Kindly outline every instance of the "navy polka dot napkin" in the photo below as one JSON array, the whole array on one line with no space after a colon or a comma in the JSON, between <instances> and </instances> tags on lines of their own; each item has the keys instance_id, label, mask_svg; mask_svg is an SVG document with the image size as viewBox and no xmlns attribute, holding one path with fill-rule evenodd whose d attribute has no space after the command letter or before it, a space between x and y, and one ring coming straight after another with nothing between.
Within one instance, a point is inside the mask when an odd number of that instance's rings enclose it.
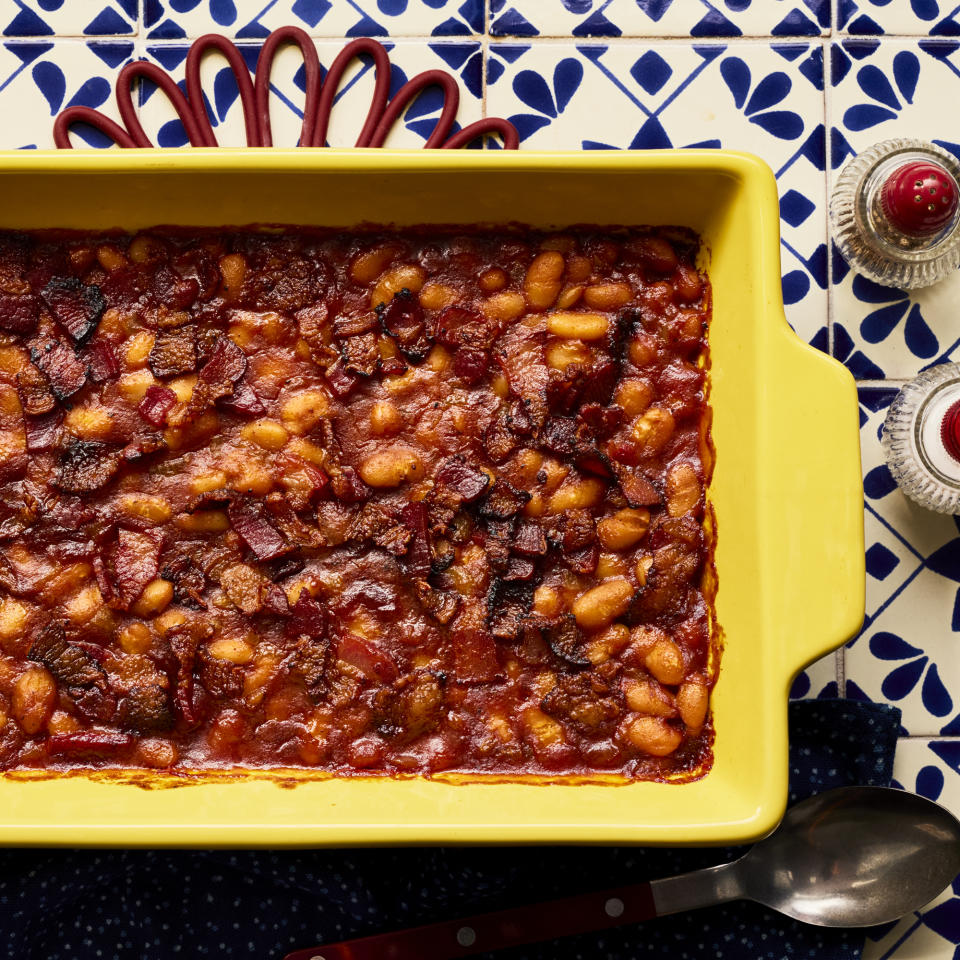
<instances>
[{"instance_id":1,"label":"navy polka dot napkin","mask_svg":"<svg viewBox=\"0 0 960 960\"><path fill-rule=\"evenodd\" d=\"M535 847L531 848L434 848L260 852L0 850L0 950L16 960L165 960L182 957L278 959L292 949L574 893L678 873L731 859L738 850ZM628 960L658 956L676 960L780 960L794 958L849 960L861 956L864 932L821 929L791 921L754 904L736 903L596 934L490 954L491 960ZM900 715L897 708L839 700L797 702L790 705L791 801L843 784L889 785Z\"/></svg>"}]
</instances>

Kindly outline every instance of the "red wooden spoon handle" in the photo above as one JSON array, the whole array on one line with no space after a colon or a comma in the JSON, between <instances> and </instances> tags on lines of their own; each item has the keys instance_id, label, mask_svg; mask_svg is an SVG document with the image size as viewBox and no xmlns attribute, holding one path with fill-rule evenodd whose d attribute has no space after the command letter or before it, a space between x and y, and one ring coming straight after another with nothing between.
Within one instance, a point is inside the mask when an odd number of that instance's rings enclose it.
<instances>
[{"instance_id":1,"label":"red wooden spoon handle","mask_svg":"<svg viewBox=\"0 0 960 960\"><path fill-rule=\"evenodd\" d=\"M657 916L650 885L642 883L423 926L292 952L284 960L444 960L642 921Z\"/></svg>"}]
</instances>

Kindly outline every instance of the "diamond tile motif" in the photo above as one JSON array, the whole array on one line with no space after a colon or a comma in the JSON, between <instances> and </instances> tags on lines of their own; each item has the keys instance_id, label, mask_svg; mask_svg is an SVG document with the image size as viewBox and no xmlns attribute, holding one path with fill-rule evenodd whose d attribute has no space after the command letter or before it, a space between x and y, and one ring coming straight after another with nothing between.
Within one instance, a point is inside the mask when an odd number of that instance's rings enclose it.
<instances>
[{"instance_id":1,"label":"diamond tile motif","mask_svg":"<svg viewBox=\"0 0 960 960\"><path fill-rule=\"evenodd\" d=\"M313 36L348 38L359 36L464 36L483 33L485 16L483 0L365 0L359 3L352 0L281 0L271 3L266 0L141 0L143 7L143 27L146 38L152 40L171 40L190 39L209 32L216 32L240 39L259 40L280 25L296 25Z\"/></svg>"},{"instance_id":2,"label":"diamond tile motif","mask_svg":"<svg viewBox=\"0 0 960 960\"><path fill-rule=\"evenodd\" d=\"M138 0L86 0L82 2L61 0L0 0L0 23L4 37L128 36L138 32Z\"/></svg>"},{"instance_id":3,"label":"diamond tile motif","mask_svg":"<svg viewBox=\"0 0 960 960\"><path fill-rule=\"evenodd\" d=\"M475 41L434 41L412 40L388 44L392 66L391 93L423 69L444 69L456 75L460 89L460 103L456 130L482 117L482 76L480 43ZM297 49L291 46L280 50L273 65L271 89L273 96L271 115L274 142L278 145L294 145L299 137L304 101L302 60ZM226 61L213 54L205 58L201 72L211 123L220 145L235 146L245 144L243 117L236 82ZM360 58L346 71L330 118L329 145L352 146L363 125L372 96L374 73L371 59ZM442 96L437 88L428 88L409 107L387 139L386 147L421 147L434 128L442 107ZM151 85L141 93L140 119L148 136L163 147L186 146L186 133L163 94ZM145 47L147 58L163 65L182 87L188 45L150 44ZM322 68L327 68L342 47L342 42L318 41L317 48ZM259 43L241 43L240 48L251 71L261 48Z\"/></svg>"},{"instance_id":4,"label":"diamond tile motif","mask_svg":"<svg viewBox=\"0 0 960 960\"><path fill-rule=\"evenodd\" d=\"M695 2L688 0L562 0L548 4L541 0L491 0L490 34L501 36L533 37L539 36L607 37L628 36L685 37L701 38L747 36L817 36L827 32L830 26L830 5L828 0L718 0Z\"/></svg>"},{"instance_id":5,"label":"diamond tile motif","mask_svg":"<svg viewBox=\"0 0 960 960\"><path fill-rule=\"evenodd\" d=\"M848 157L880 140L908 136L935 141L954 153L960 152L960 145L945 139L939 106L946 85L955 84L960 73L960 40L849 39L831 45L831 180ZM960 342L960 324L955 305L960 286L960 275L931 288L910 293L883 287L857 275L837 255L833 262L833 316L843 331L835 331L835 356L845 361L858 379L909 378L928 366L952 358Z\"/></svg>"},{"instance_id":6,"label":"diamond tile motif","mask_svg":"<svg viewBox=\"0 0 960 960\"><path fill-rule=\"evenodd\" d=\"M592 149L702 146L731 148L757 153L777 172L786 213L782 226L784 290L788 320L803 339L826 346L827 293L824 146L822 51L820 45L806 42L725 45L720 43L611 44L547 41L491 43L487 67L487 110L491 114L509 117L520 131L522 149Z\"/></svg>"},{"instance_id":7,"label":"diamond tile motif","mask_svg":"<svg viewBox=\"0 0 960 960\"><path fill-rule=\"evenodd\" d=\"M56 114L67 106L82 105L100 109L114 119L119 119L113 96L114 81L122 66L132 58L135 44L129 40L89 42L66 39L6 42L0 48L0 108L6 118L15 118L15 122L6 122L0 129L0 148L53 148L52 128ZM72 142L78 147L109 146L111 142L91 128L76 127Z\"/></svg>"}]
</instances>

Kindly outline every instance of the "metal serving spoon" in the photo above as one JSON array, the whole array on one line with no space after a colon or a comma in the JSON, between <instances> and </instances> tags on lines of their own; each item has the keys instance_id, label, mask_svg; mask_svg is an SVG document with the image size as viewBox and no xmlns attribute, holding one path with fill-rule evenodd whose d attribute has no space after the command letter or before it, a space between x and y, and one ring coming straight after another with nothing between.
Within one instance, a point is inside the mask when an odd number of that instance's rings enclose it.
<instances>
[{"instance_id":1,"label":"metal serving spoon","mask_svg":"<svg viewBox=\"0 0 960 960\"><path fill-rule=\"evenodd\" d=\"M796 919L825 927L866 927L894 920L932 900L960 871L960 821L933 801L898 790L878 787L844 787L813 796L790 808L777 830L736 861L674 877L292 952L284 960L441 960L602 929L738 899L754 900Z\"/></svg>"}]
</instances>

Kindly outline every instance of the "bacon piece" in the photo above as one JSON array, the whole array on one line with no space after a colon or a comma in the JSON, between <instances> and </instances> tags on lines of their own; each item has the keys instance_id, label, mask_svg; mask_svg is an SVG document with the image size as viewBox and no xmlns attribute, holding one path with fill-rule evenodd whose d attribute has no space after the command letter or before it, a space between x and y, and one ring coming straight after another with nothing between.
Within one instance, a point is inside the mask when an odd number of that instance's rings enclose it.
<instances>
[{"instance_id":1,"label":"bacon piece","mask_svg":"<svg viewBox=\"0 0 960 960\"><path fill-rule=\"evenodd\" d=\"M175 602L199 609L204 607L203 593L206 588L207 580L204 572L197 562L197 558L202 555L204 545L202 541L177 541L163 558L160 576L173 584Z\"/></svg>"},{"instance_id":2,"label":"bacon piece","mask_svg":"<svg viewBox=\"0 0 960 960\"><path fill-rule=\"evenodd\" d=\"M170 729L174 722L170 708L168 691L158 684L147 684L130 687L119 701L117 711L117 723L121 728L143 733L161 732Z\"/></svg>"},{"instance_id":3,"label":"bacon piece","mask_svg":"<svg viewBox=\"0 0 960 960\"><path fill-rule=\"evenodd\" d=\"M493 486L481 504L479 512L484 517L500 520L506 520L515 516L531 498L531 493L518 490L501 477L497 479Z\"/></svg>"},{"instance_id":4,"label":"bacon piece","mask_svg":"<svg viewBox=\"0 0 960 960\"><path fill-rule=\"evenodd\" d=\"M467 463L465 458L461 455L456 455L448 458L442 462L435 475L435 483L451 492L463 503L471 503L480 498L487 490L490 485L490 477L477 468Z\"/></svg>"},{"instance_id":5,"label":"bacon piece","mask_svg":"<svg viewBox=\"0 0 960 960\"><path fill-rule=\"evenodd\" d=\"M137 438L127 444L121 452L123 461L136 462L151 454L166 448L166 442L161 434L151 434Z\"/></svg>"},{"instance_id":6,"label":"bacon piece","mask_svg":"<svg viewBox=\"0 0 960 960\"><path fill-rule=\"evenodd\" d=\"M366 640L353 633L345 632L338 638L336 646L338 658L356 667L370 679L379 683L390 683L398 678L398 670L393 660Z\"/></svg>"},{"instance_id":7,"label":"bacon piece","mask_svg":"<svg viewBox=\"0 0 960 960\"><path fill-rule=\"evenodd\" d=\"M58 757L68 757L89 756L99 758L111 758L124 753L134 745L136 739L131 735L108 730L90 730L72 733L51 735L47 738L44 745L48 755Z\"/></svg>"},{"instance_id":8,"label":"bacon piece","mask_svg":"<svg viewBox=\"0 0 960 960\"><path fill-rule=\"evenodd\" d=\"M652 483L635 469L617 467L617 476L620 487L630 506L635 507L656 505L661 503L661 496Z\"/></svg>"},{"instance_id":9,"label":"bacon piece","mask_svg":"<svg viewBox=\"0 0 960 960\"><path fill-rule=\"evenodd\" d=\"M485 378L489 368L489 355L488 351L467 347L460 347L453 356L453 372L467 384L472 386L480 382Z\"/></svg>"},{"instance_id":10,"label":"bacon piece","mask_svg":"<svg viewBox=\"0 0 960 960\"><path fill-rule=\"evenodd\" d=\"M74 277L53 277L41 291L41 297L55 318L76 343L83 343L92 334L100 319L106 306L106 302L99 287L95 285L86 285Z\"/></svg>"},{"instance_id":11,"label":"bacon piece","mask_svg":"<svg viewBox=\"0 0 960 960\"><path fill-rule=\"evenodd\" d=\"M433 319L432 324L434 338L446 346L455 348L464 346L471 349L488 350L498 335L500 329L495 322L487 319L478 310L458 305L444 307Z\"/></svg>"},{"instance_id":12,"label":"bacon piece","mask_svg":"<svg viewBox=\"0 0 960 960\"><path fill-rule=\"evenodd\" d=\"M592 544L596 541L596 533L594 519L589 509L570 509L563 515L563 548L565 552L579 549Z\"/></svg>"},{"instance_id":13,"label":"bacon piece","mask_svg":"<svg viewBox=\"0 0 960 960\"><path fill-rule=\"evenodd\" d=\"M268 560L287 552L290 548L283 536L263 517L263 504L257 501L235 499L230 502L228 509L228 515L232 526L259 560Z\"/></svg>"},{"instance_id":14,"label":"bacon piece","mask_svg":"<svg viewBox=\"0 0 960 960\"><path fill-rule=\"evenodd\" d=\"M590 403L582 405L577 415L577 433L582 432L596 439L607 439L616 431L623 419L623 410L619 405L603 406L597 403Z\"/></svg>"},{"instance_id":15,"label":"bacon piece","mask_svg":"<svg viewBox=\"0 0 960 960\"><path fill-rule=\"evenodd\" d=\"M380 358L376 334L369 333L350 337L339 342L345 371L349 374L353 374L364 377L371 377L376 371Z\"/></svg>"},{"instance_id":16,"label":"bacon piece","mask_svg":"<svg viewBox=\"0 0 960 960\"><path fill-rule=\"evenodd\" d=\"M548 549L542 528L533 521L522 521L517 528L511 548L517 553L526 556L543 556Z\"/></svg>"},{"instance_id":17,"label":"bacon piece","mask_svg":"<svg viewBox=\"0 0 960 960\"><path fill-rule=\"evenodd\" d=\"M60 489L72 493L91 492L102 488L111 480L118 470L121 462L121 453L98 441L83 441L71 439L68 445L61 455L52 484Z\"/></svg>"},{"instance_id":18,"label":"bacon piece","mask_svg":"<svg viewBox=\"0 0 960 960\"><path fill-rule=\"evenodd\" d=\"M591 447L578 452L574 456L574 461L577 467L582 471L588 472L606 479L611 479L615 476L614 469L608 457L597 449Z\"/></svg>"},{"instance_id":19,"label":"bacon piece","mask_svg":"<svg viewBox=\"0 0 960 960\"><path fill-rule=\"evenodd\" d=\"M167 387L159 385L152 385L147 388L144 396L137 408L140 416L152 426L160 428L166 425L168 416L177 403L177 397L173 390Z\"/></svg>"},{"instance_id":20,"label":"bacon piece","mask_svg":"<svg viewBox=\"0 0 960 960\"><path fill-rule=\"evenodd\" d=\"M377 725L382 735L400 742L409 742L435 729L441 723L445 710L443 689L445 677L430 671L416 671L392 686L377 691L372 704Z\"/></svg>"},{"instance_id":21,"label":"bacon piece","mask_svg":"<svg viewBox=\"0 0 960 960\"><path fill-rule=\"evenodd\" d=\"M290 609L290 618L287 622L286 629L289 636L306 636L316 638L325 636L327 628L327 620L326 607L313 597L304 589L299 594L297 600Z\"/></svg>"},{"instance_id":22,"label":"bacon piece","mask_svg":"<svg viewBox=\"0 0 960 960\"><path fill-rule=\"evenodd\" d=\"M148 364L155 376L162 378L188 373L196 369L197 363L197 355L195 337L195 328L186 325L172 332L161 332L157 334L148 358Z\"/></svg>"},{"instance_id":23,"label":"bacon piece","mask_svg":"<svg viewBox=\"0 0 960 960\"><path fill-rule=\"evenodd\" d=\"M470 684L479 683L489 683L495 681L502 672L497 653L496 645L491 635L485 630L477 628L454 628L450 634L457 682Z\"/></svg>"},{"instance_id":24,"label":"bacon piece","mask_svg":"<svg viewBox=\"0 0 960 960\"><path fill-rule=\"evenodd\" d=\"M360 314L347 316L339 316L334 320L332 330L333 336L340 339L348 338L372 332L378 329L379 324L377 314L371 310Z\"/></svg>"},{"instance_id":25,"label":"bacon piece","mask_svg":"<svg viewBox=\"0 0 960 960\"><path fill-rule=\"evenodd\" d=\"M351 532L351 537L362 540L370 540L376 545L386 550L395 556L404 556L407 552L414 532L390 515L378 505L368 503L362 508Z\"/></svg>"},{"instance_id":26,"label":"bacon piece","mask_svg":"<svg viewBox=\"0 0 960 960\"><path fill-rule=\"evenodd\" d=\"M15 480L20 479L25 476L29 463L29 459L27 455L22 453L11 453L0 461L0 485Z\"/></svg>"},{"instance_id":27,"label":"bacon piece","mask_svg":"<svg viewBox=\"0 0 960 960\"><path fill-rule=\"evenodd\" d=\"M221 335L217 335L207 359L198 374L198 380L188 403L169 420L173 426L181 426L193 420L217 401L233 392L236 384L243 376L247 368L247 358L241 349L230 339Z\"/></svg>"},{"instance_id":28,"label":"bacon piece","mask_svg":"<svg viewBox=\"0 0 960 960\"><path fill-rule=\"evenodd\" d=\"M561 674L557 679L557 683L544 697L540 706L544 713L566 722L585 735L595 737L601 733L609 733L620 717L622 708L611 695L611 685L599 670L591 672L581 672L574 674Z\"/></svg>"},{"instance_id":29,"label":"bacon piece","mask_svg":"<svg viewBox=\"0 0 960 960\"><path fill-rule=\"evenodd\" d=\"M483 434L483 446L493 463L498 464L503 463L520 444L504 420L500 419L491 422Z\"/></svg>"},{"instance_id":30,"label":"bacon piece","mask_svg":"<svg viewBox=\"0 0 960 960\"><path fill-rule=\"evenodd\" d=\"M507 641L514 641L518 639L532 607L534 584L524 581L506 582L501 578L494 578L488 596L488 612L487 621L490 632L495 639Z\"/></svg>"},{"instance_id":31,"label":"bacon piece","mask_svg":"<svg viewBox=\"0 0 960 960\"><path fill-rule=\"evenodd\" d=\"M356 385L358 381L357 377L347 372L345 368L343 358L338 358L336 362L326 370L326 378L331 388L335 395L341 398L347 396Z\"/></svg>"},{"instance_id":32,"label":"bacon piece","mask_svg":"<svg viewBox=\"0 0 960 960\"><path fill-rule=\"evenodd\" d=\"M200 683L213 697L220 699L232 699L237 697L243 692L243 670L239 666L218 658L208 653L206 649L200 649L198 653L199 668L198 672Z\"/></svg>"},{"instance_id":33,"label":"bacon piece","mask_svg":"<svg viewBox=\"0 0 960 960\"><path fill-rule=\"evenodd\" d=\"M550 626L546 631L546 639L551 649L558 657L575 666L589 666L590 662L582 653L583 635L572 614L565 614L559 622Z\"/></svg>"},{"instance_id":34,"label":"bacon piece","mask_svg":"<svg viewBox=\"0 0 960 960\"><path fill-rule=\"evenodd\" d=\"M79 687L104 684L105 674L99 663L84 650L67 641L63 623L59 621L52 621L41 630L28 652L27 659L45 666L57 681L69 687Z\"/></svg>"},{"instance_id":35,"label":"bacon piece","mask_svg":"<svg viewBox=\"0 0 960 960\"><path fill-rule=\"evenodd\" d=\"M155 270L152 277L150 294L154 303L164 306L175 312L186 310L196 299L200 291L200 285L196 279L183 277L166 264L161 264Z\"/></svg>"},{"instance_id":36,"label":"bacon piece","mask_svg":"<svg viewBox=\"0 0 960 960\"><path fill-rule=\"evenodd\" d=\"M540 444L548 451L562 457L570 457L577 448L576 423L574 419L567 417L552 417L546 421L540 435Z\"/></svg>"},{"instance_id":37,"label":"bacon piece","mask_svg":"<svg viewBox=\"0 0 960 960\"><path fill-rule=\"evenodd\" d=\"M421 580L416 582L416 595L421 604L430 616L443 625L448 624L456 614L459 607L461 599L459 595L451 591L445 591L432 587L427 581Z\"/></svg>"},{"instance_id":38,"label":"bacon piece","mask_svg":"<svg viewBox=\"0 0 960 960\"><path fill-rule=\"evenodd\" d=\"M507 582L524 581L529 581L534 576L535 570L534 562L526 558L512 557L508 560L506 568L502 574L502 579Z\"/></svg>"},{"instance_id":39,"label":"bacon piece","mask_svg":"<svg viewBox=\"0 0 960 960\"><path fill-rule=\"evenodd\" d=\"M32 363L27 363L16 375L16 387L19 398L24 411L27 415L37 416L49 413L56 406L56 400L51 392L49 380L43 372Z\"/></svg>"},{"instance_id":40,"label":"bacon piece","mask_svg":"<svg viewBox=\"0 0 960 960\"><path fill-rule=\"evenodd\" d=\"M111 605L126 610L139 598L145 586L157 577L161 545L159 538L155 534L120 529L113 564L116 599Z\"/></svg>"},{"instance_id":41,"label":"bacon piece","mask_svg":"<svg viewBox=\"0 0 960 960\"><path fill-rule=\"evenodd\" d=\"M46 374L54 395L60 400L66 400L83 387L86 381L88 372L86 364L79 359L71 346L66 341L44 334L29 342L31 360Z\"/></svg>"},{"instance_id":42,"label":"bacon piece","mask_svg":"<svg viewBox=\"0 0 960 960\"><path fill-rule=\"evenodd\" d=\"M431 570L431 556L427 510L422 502L412 503L406 504L401 511L401 519L403 523L413 534L406 556L406 565L409 575L419 580L426 580Z\"/></svg>"},{"instance_id":43,"label":"bacon piece","mask_svg":"<svg viewBox=\"0 0 960 960\"><path fill-rule=\"evenodd\" d=\"M430 351L431 343L427 333L423 310L418 297L406 287L395 293L391 300L380 305L377 310L383 330L394 339L402 354L412 363L416 364L422 362Z\"/></svg>"},{"instance_id":44,"label":"bacon piece","mask_svg":"<svg viewBox=\"0 0 960 960\"><path fill-rule=\"evenodd\" d=\"M264 404L250 385L245 381L241 381L235 385L234 392L220 399L219 404L223 408L237 413L254 416L262 416L266 411Z\"/></svg>"},{"instance_id":45,"label":"bacon piece","mask_svg":"<svg viewBox=\"0 0 960 960\"><path fill-rule=\"evenodd\" d=\"M267 582L255 569L247 564L237 563L226 568L220 575L220 585L231 602L245 614L249 616L260 611L263 606L263 596Z\"/></svg>"},{"instance_id":46,"label":"bacon piece","mask_svg":"<svg viewBox=\"0 0 960 960\"><path fill-rule=\"evenodd\" d=\"M43 416L37 417L28 416L24 418L27 451L32 453L45 451L54 448L58 442L62 420L62 412L54 411Z\"/></svg>"},{"instance_id":47,"label":"bacon piece","mask_svg":"<svg viewBox=\"0 0 960 960\"><path fill-rule=\"evenodd\" d=\"M369 499L372 494L371 488L366 485L359 476L355 468L348 466L337 467L336 469L331 465L330 483L334 493L342 502L351 504L364 502Z\"/></svg>"},{"instance_id":48,"label":"bacon piece","mask_svg":"<svg viewBox=\"0 0 960 960\"><path fill-rule=\"evenodd\" d=\"M39 305L34 295L30 292L17 294L0 291L0 329L13 333L20 334L32 333L36 327L39 319Z\"/></svg>"},{"instance_id":49,"label":"bacon piece","mask_svg":"<svg viewBox=\"0 0 960 960\"><path fill-rule=\"evenodd\" d=\"M116 379L120 374L120 364L112 345L106 340L98 339L87 346L85 354L89 367L89 375L91 380L96 383L103 383Z\"/></svg>"},{"instance_id":50,"label":"bacon piece","mask_svg":"<svg viewBox=\"0 0 960 960\"><path fill-rule=\"evenodd\" d=\"M171 628L167 635L170 650L176 659L175 678L175 689L173 701L176 710L191 728L200 723L207 709L209 699L204 688L194 682L194 670L197 665L198 651L201 644L214 635L214 629L210 624L198 625L185 624Z\"/></svg>"}]
</instances>

